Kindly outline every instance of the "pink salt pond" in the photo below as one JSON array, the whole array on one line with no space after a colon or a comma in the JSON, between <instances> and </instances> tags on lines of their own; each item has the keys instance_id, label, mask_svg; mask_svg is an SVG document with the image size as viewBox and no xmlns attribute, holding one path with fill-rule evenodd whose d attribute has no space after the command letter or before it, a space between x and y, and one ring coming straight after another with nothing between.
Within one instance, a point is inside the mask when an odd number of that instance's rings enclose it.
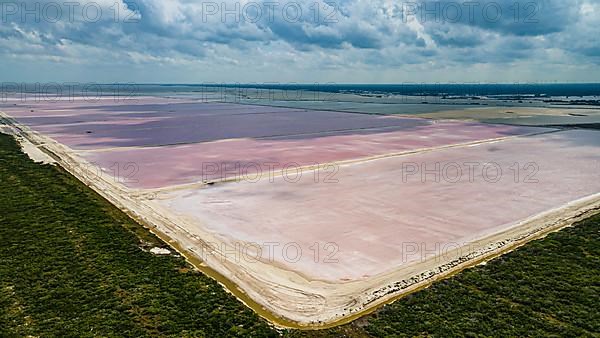
<instances>
[{"instance_id":1,"label":"pink salt pond","mask_svg":"<svg viewBox=\"0 0 600 338\"><path fill-rule=\"evenodd\" d=\"M305 173L297 180L295 176L215 185L207 188L178 190L161 195L159 203L177 215L192 220L191 234L202 229L216 234L226 242L239 241L262 246L266 243L279 243L280 248L292 242L304 253L298 260L295 252L291 258L279 249L275 262L312 279L334 281L359 279L383 273L428 255L436 254L449 245L455 247L508 228L527 218L558 207L575 200L600 193L600 133L595 131L574 130L462 147L444 149L376 160L341 167L329 183L315 180L313 174ZM330 247L316 262L314 256L315 242L321 248ZM333 251L335 260L323 261Z\"/></svg>"},{"instance_id":2,"label":"pink salt pond","mask_svg":"<svg viewBox=\"0 0 600 338\"><path fill-rule=\"evenodd\" d=\"M305 139L286 139L276 138L254 139L249 138L171 146L115 149L85 152L80 152L86 159L102 168L107 172L113 172L115 167L133 164L137 169L135 177L122 177L122 182L132 188L155 188L204 181L213 181L238 176L260 177L267 174L271 171L278 172L311 165L350 160L436 147L465 143L522 134L547 131L548 129L442 121L399 131L372 130L370 134L320 135Z\"/></svg>"}]
</instances>

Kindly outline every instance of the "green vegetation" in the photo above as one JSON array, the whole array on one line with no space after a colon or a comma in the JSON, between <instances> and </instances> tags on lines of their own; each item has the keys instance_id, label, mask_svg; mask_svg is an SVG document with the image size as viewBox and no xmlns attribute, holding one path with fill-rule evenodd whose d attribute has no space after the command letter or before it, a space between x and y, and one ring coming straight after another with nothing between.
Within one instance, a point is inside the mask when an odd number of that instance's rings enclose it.
<instances>
[{"instance_id":1,"label":"green vegetation","mask_svg":"<svg viewBox=\"0 0 600 338\"><path fill-rule=\"evenodd\" d=\"M58 167L32 163L10 136L0 135L0 240L0 336L177 336L277 336L277 331L222 289L216 282L191 268L181 257L152 255L144 250L154 246L165 247L164 243L78 181ZM328 330L314 331L288 331L283 334L290 337L435 336L600 336L600 214L572 227L527 245L486 265L475 267L385 307L373 314L347 325Z\"/></svg>"}]
</instances>

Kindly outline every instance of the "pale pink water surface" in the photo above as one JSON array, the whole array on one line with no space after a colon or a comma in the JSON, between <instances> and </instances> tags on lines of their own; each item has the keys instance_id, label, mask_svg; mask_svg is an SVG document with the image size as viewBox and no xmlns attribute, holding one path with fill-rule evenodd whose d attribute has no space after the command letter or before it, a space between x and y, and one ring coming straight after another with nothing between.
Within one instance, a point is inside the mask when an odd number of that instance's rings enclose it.
<instances>
[{"instance_id":1,"label":"pale pink water surface","mask_svg":"<svg viewBox=\"0 0 600 338\"><path fill-rule=\"evenodd\" d=\"M106 172L121 177L121 182L133 188L155 188L201 181L210 181L240 175L267 175L272 171L280 171L284 168L343 161L427 148L544 131L548 129L461 122L437 121L415 118L285 108L146 97L120 101L109 98L93 101L79 99L47 102L4 103L1 108L20 122L76 150L90 162L95 163Z\"/></svg>"},{"instance_id":2,"label":"pale pink water surface","mask_svg":"<svg viewBox=\"0 0 600 338\"><path fill-rule=\"evenodd\" d=\"M399 131L375 131L371 134L327 135L305 139L239 139L172 146L141 148L130 148L81 153L86 159L113 174L115 166L124 166L132 163L138 168L135 175L121 181L132 188L156 188L202 181L210 181L235 176L248 175L257 179L284 170L292 170L296 167L342 161L426 148L477 141L506 136L545 131L546 129L445 121Z\"/></svg>"},{"instance_id":3,"label":"pale pink water surface","mask_svg":"<svg viewBox=\"0 0 600 338\"><path fill-rule=\"evenodd\" d=\"M276 262L313 278L332 280L358 279L387 271L427 256L511 226L524 219L587 196L600 193L600 131L573 130L464 147L443 149L422 153L371 161L340 168L335 177L337 183L315 182L313 174L305 173L298 182L278 176L272 183L266 179L255 182L231 183L202 188L175 191L164 195L159 202L172 211L196 222L189 230L193 233L198 226L222 237L262 245L268 242L279 243ZM338 249L334 257L337 262L324 262L325 252L316 263L313 254L315 242L323 249L330 242ZM295 249L287 256L280 250L289 243L300 246L304 254L296 261ZM453 168L457 163L462 169L462 177L456 180L458 170L449 170L443 175L444 168ZM429 173L424 176L413 170L415 165L420 168L424 164ZM437 163L440 167L438 177L434 174ZM474 167L472 176L467 170ZM413 251L415 244L420 250Z\"/></svg>"}]
</instances>

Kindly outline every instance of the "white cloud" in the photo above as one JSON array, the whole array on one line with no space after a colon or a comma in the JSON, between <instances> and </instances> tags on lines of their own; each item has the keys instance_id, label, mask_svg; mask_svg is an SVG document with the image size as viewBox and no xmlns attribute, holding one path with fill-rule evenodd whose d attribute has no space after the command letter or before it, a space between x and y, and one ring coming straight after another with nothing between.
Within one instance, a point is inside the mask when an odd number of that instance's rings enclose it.
<instances>
[{"instance_id":1,"label":"white cloud","mask_svg":"<svg viewBox=\"0 0 600 338\"><path fill-rule=\"evenodd\" d=\"M442 11L445 1L434 19L420 18L415 14L413 19L407 17L402 4L389 0L346 0L336 3L319 0L296 0L269 5L267 0L258 2L227 0L223 6L221 1L163 0L125 0L115 4L114 0L84 1L74 8L73 18L64 5L62 19L56 23L51 12L42 13L51 0L40 1L26 1L28 8L39 2L42 12L38 23L31 15L24 17L2 1L2 21L0 25L0 54L3 60L0 70L4 76L19 80L19 74L29 74L24 65L25 60L34 60L45 65L36 76L54 79L66 76L51 65L84 65L88 68L80 76L120 79L127 75L133 80L160 82L179 74L183 81L262 81L294 78L300 81L345 81L364 82L365 76L375 82L400 82L431 77L441 81L462 81L453 77L465 75L453 70L484 64L486 70L493 69L529 67L527 72L509 72L517 81L528 80L518 77L542 77L548 62L564 69L556 72L558 80L570 78L570 73L590 77L599 75L600 46L593 37L600 35L600 4L593 1L573 0L563 2L539 0L532 22L526 4L531 1L519 1L520 14L516 17L509 7L514 1L500 1L504 16L493 22L480 13L473 21L464 12L461 20L444 20L448 13ZM136 67L152 67L157 70L140 76ZM98 19L94 15L96 7L101 8L102 16ZM480 7L490 2L485 0Z\"/></svg>"}]
</instances>

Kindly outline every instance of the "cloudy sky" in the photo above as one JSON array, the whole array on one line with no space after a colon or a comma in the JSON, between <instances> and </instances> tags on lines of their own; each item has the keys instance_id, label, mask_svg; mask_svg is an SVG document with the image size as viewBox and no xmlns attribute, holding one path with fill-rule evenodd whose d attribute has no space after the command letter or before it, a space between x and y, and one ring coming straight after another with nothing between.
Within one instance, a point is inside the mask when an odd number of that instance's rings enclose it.
<instances>
[{"instance_id":1,"label":"cloudy sky","mask_svg":"<svg viewBox=\"0 0 600 338\"><path fill-rule=\"evenodd\" d=\"M394 83L415 82L600 82L600 0L473 0L464 2L417 0L410 2L383 0L283 0L250 1L242 0L64 0L10 1L0 0L0 81L46 82L51 81L97 82L203 83L208 82Z\"/></svg>"}]
</instances>

